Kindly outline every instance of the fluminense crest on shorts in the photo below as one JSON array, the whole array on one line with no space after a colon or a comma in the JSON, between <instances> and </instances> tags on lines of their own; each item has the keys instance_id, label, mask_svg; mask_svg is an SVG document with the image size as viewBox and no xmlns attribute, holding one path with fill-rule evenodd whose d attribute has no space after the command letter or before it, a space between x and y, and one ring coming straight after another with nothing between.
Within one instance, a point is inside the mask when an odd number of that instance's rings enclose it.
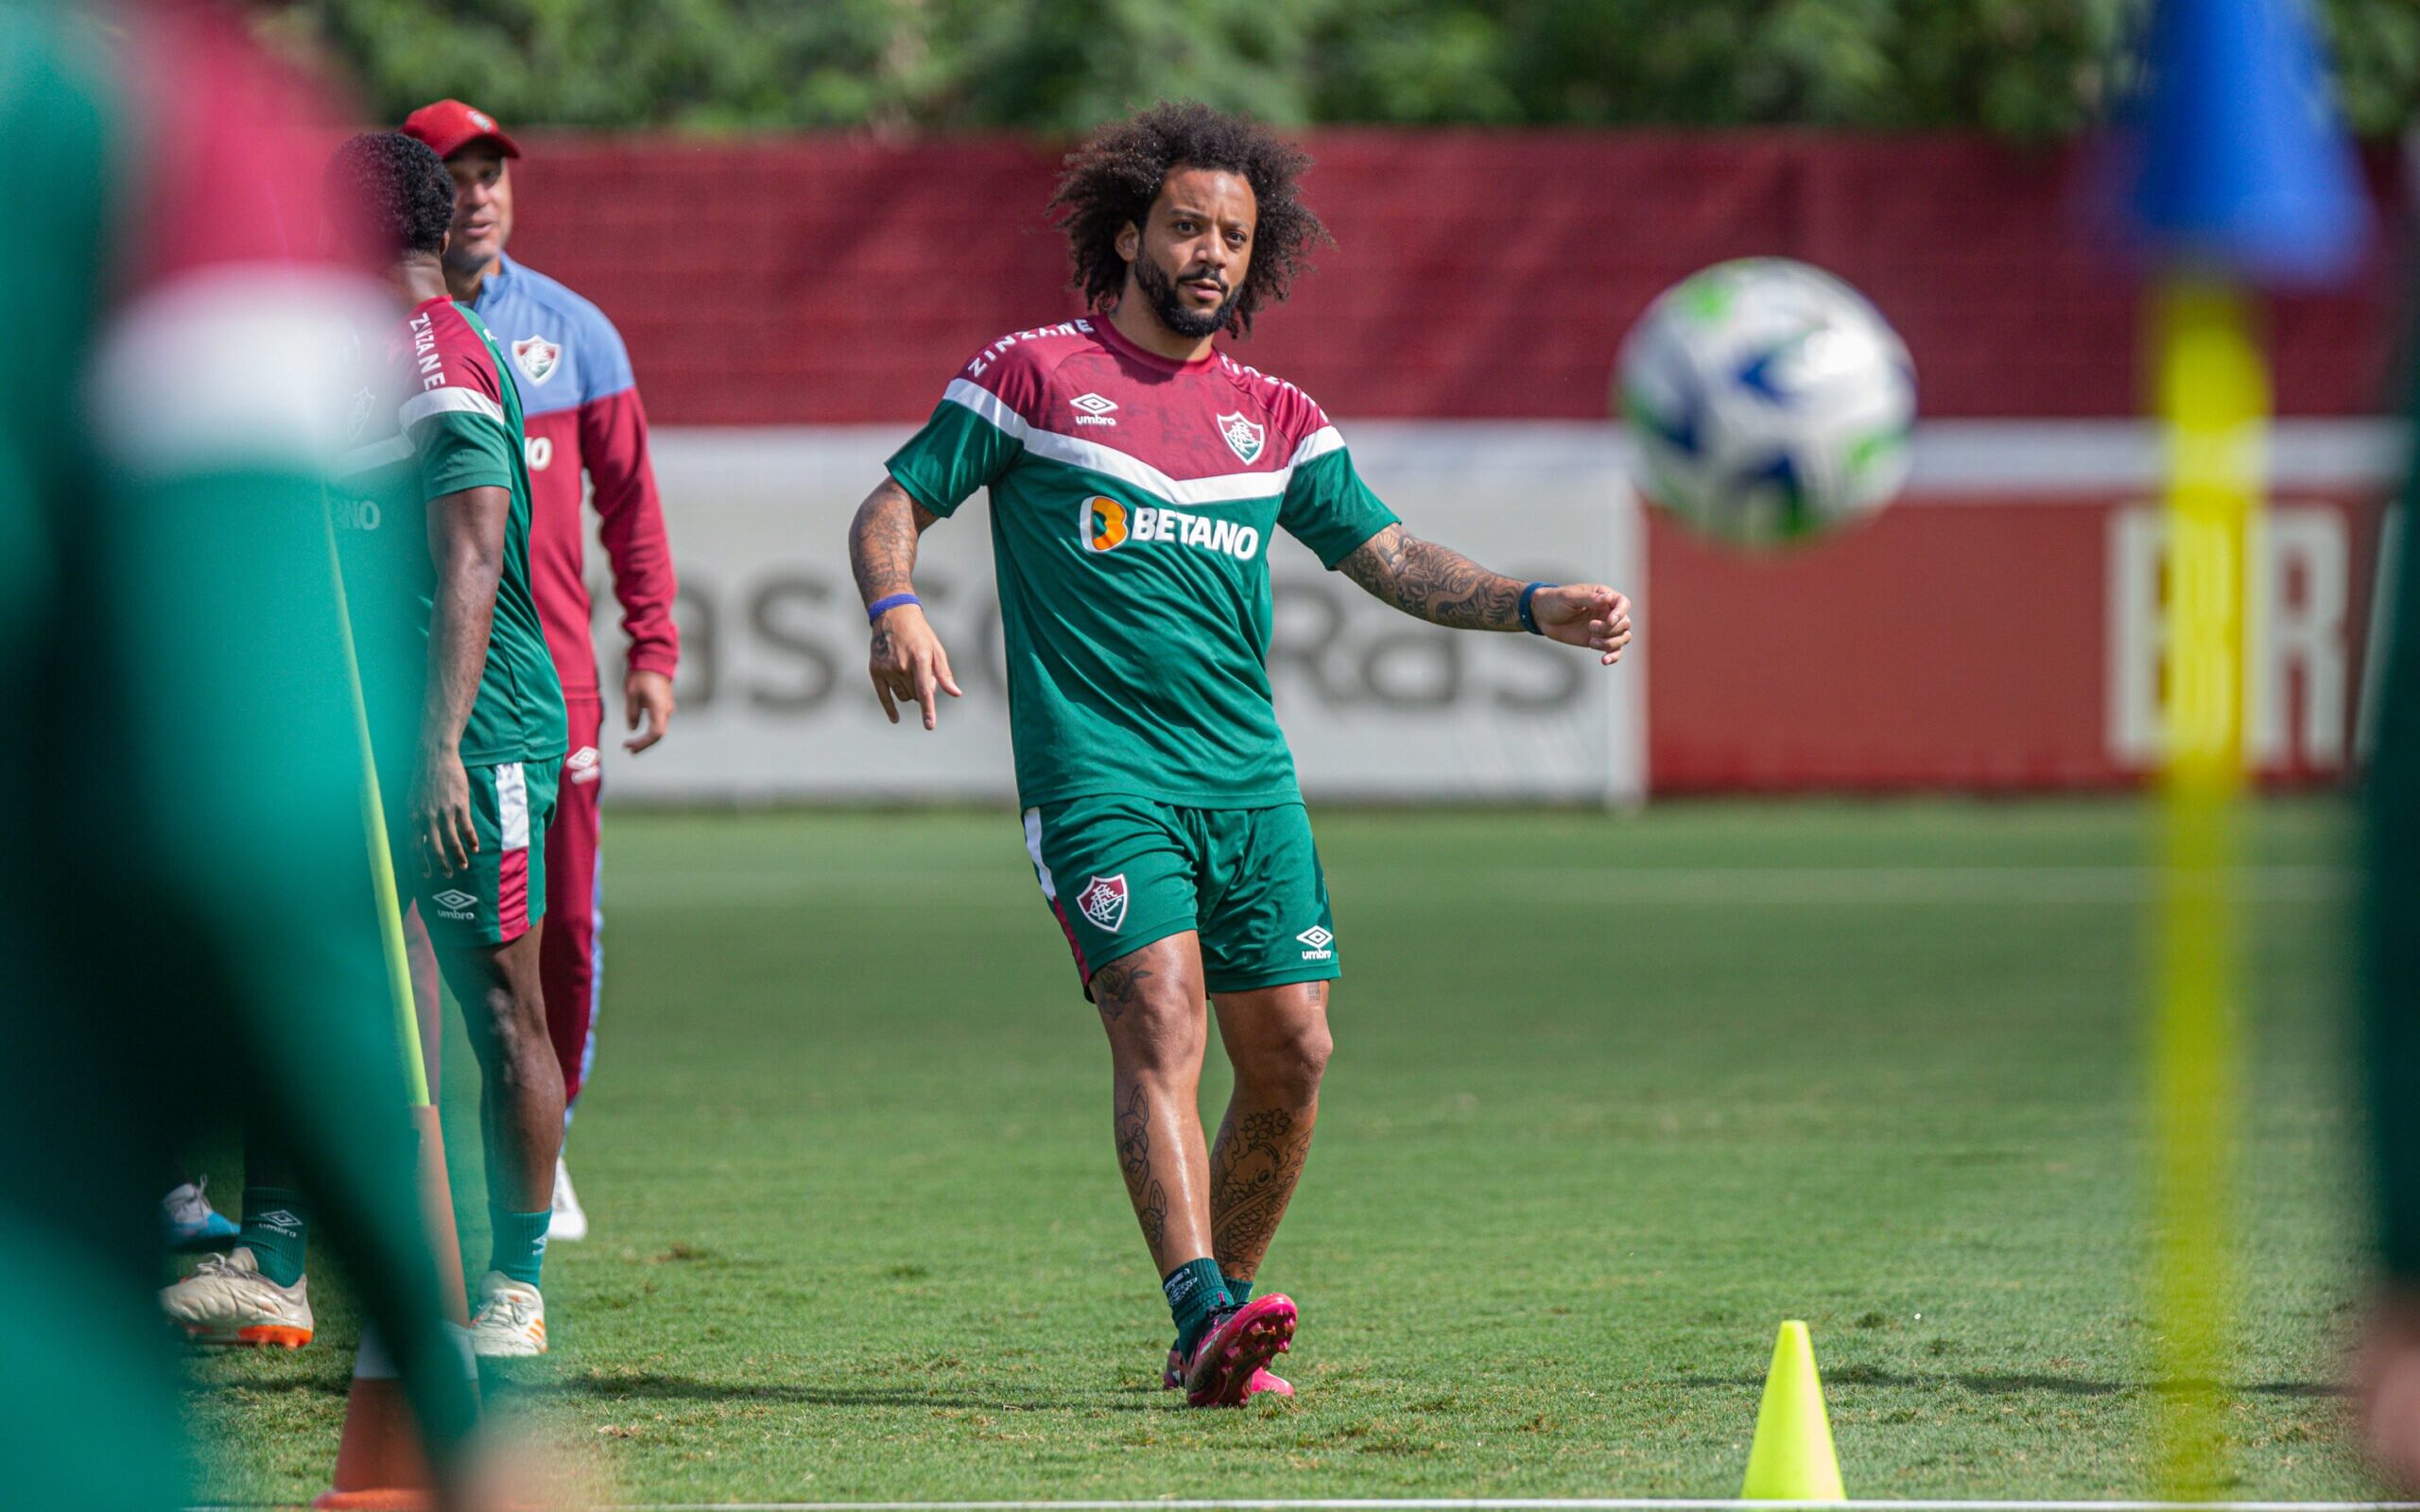
<instances>
[{"instance_id":1,"label":"fluminense crest on shorts","mask_svg":"<svg viewBox=\"0 0 2420 1512\"><path fill-rule=\"evenodd\" d=\"M513 342L510 349L516 364L532 384L543 384L556 371L563 348L539 335L532 335Z\"/></svg>"},{"instance_id":2,"label":"fluminense crest on shorts","mask_svg":"<svg viewBox=\"0 0 2420 1512\"><path fill-rule=\"evenodd\" d=\"M1247 464L1254 462L1262 453L1265 443L1265 426L1251 421L1239 413L1217 416L1217 421L1226 441L1238 457Z\"/></svg>"},{"instance_id":3,"label":"fluminense crest on shorts","mask_svg":"<svg viewBox=\"0 0 2420 1512\"><path fill-rule=\"evenodd\" d=\"M1116 933L1121 926L1127 911L1128 890L1126 879L1122 873L1112 877L1095 877L1088 881L1076 899L1078 907L1088 919L1103 931Z\"/></svg>"}]
</instances>

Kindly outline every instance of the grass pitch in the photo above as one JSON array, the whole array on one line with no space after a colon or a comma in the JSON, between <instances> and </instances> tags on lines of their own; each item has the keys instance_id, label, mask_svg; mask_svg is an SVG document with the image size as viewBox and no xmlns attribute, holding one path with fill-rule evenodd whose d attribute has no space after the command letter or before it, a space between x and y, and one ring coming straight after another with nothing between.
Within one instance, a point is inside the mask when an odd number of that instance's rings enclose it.
<instances>
[{"instance_id":1,"label":"grass pitch","mask_svg":"<svg viewBox=\"0 0 2420 1512\"><path fill-rule=\"evenodd\" d=\"M2116 801L1668 806L1644 815L1329 813L1319 820L1348 973L1332 1005L1338 1045L1310 1169L1263 1277L1303 1303L1294 1404L1191 1414L1157 1386L1169 1329L1110 1149L1106 1049L1034 887L1012 814L610 816L602 1049L568 1151L596 1236L548 1257L552 1355L505 1382L500 1397L614 1497L640 1500L1736 1494L1775 1324L1810 1322L1851 1496L2094 1498L2145 1492L2148 1407L2139 1102L2152 810ZM2342 1041L2344 818L2333 804L2295 801L2256 814L2256 1006L2240 1215L2244 1302L2231 1379L2239 1497L2364 1496L2333 1384L2359 1283ZM355 1332L335 1271L317 1267L320 1340L302 1354L197 1357L189 1368L206 1497L302 1501L326 1485ZM485 1255L473 1119L450 1110L458 1202L475 1262ZM444 1101L462 1110L476 1075L457 1046Z\"/></svg>"}]
</instances>

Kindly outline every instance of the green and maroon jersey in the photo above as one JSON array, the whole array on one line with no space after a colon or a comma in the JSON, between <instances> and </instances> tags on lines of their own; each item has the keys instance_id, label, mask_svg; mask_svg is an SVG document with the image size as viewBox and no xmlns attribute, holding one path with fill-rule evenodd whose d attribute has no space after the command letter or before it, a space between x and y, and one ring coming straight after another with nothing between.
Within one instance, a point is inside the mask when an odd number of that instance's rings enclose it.
<instances>
[{"instance_id":1,"label":"green and maroon jersey","mask_svg":"<svg viewBox=\"0 0 2420 1512\"><path fill-rule=\"evenodd\" d=\"M1362 483L1337 431L1306 394L1218 352L1183 364L1139 350L1100 318L1003 336L976 356L949 387L927 424L888 462L891 476L924 508L946 517L977 489L989 487L1018 785L1026 807L1114 792L1194 807L1259 807L1299 800L1293 765L1273 711L1266 665L1272 614L1268 551L1277 529L1294 536L1332 568L1396 518Z\"/></svg>"},{"instance_id":2,"label":"green and maroon jersey","mask_svg":"<svg viewBox=\"0 0 2420 1512\"><path fill-rule=\"evenodd\" d=\"M511 498L504 558L480 686L459 744L466 765L541 761L565 754L566 722L562 689L544 641L530 584L531 494L526 468L520 398L491 336L472 312L445 298L421 303L406 316L353 406L354 444L337 469L336 513L353 625L382 760L398 760L412 748L425 681L426 644L437 576L428 541L427 510L444 496L483 486L507 489Z\"/></svg>"}]
</instances>

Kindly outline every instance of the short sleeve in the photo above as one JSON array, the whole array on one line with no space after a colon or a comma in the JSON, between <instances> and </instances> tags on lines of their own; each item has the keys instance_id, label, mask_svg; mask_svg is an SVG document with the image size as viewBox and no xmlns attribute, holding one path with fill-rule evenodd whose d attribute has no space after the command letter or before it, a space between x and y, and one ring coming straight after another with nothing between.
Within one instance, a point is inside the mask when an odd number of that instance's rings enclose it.
<instances>
[{"instance_id":1,"label":"short sleeve","mask_svg":"<svg viewBox=\"0 0 2420 1512\"><path fill-rule=\"evenodd\" d=\"M1367 541L1400 520L1359 477L1349 454L1332 430L1324 430L1308 444L1315 454L1296 463L1281 504L1278 525L1312 550L1331 571ZM1322 436L1334 444L1316 449Z\"/></svg>"},{"instance_id":2,"label":"short sleeve","mask_svg":"<svg viewBox=\"0 0 2420 1512\"><path fill-rule=\"evenodd\" d=\"M428 501L474 488L490 487L511 489L515 480L513 465L514 441L501 408L482 395L461 388L440 388L419 396L404 406L401 418L405 433L413 445L422 479L424 499Z\"/></svg>"},{"instance_id":3,"label":"short sleeve","mask_svg":"<svg viewBox=\"0 0 2420 1512\"><path fill-rule=\"evenodd\" d=\"M1000 478L1022 453L1023 422L989 393L962 381L955 382L924 427L887 460L888 472L915 502L936 516L948 517L972 494Z\"/></svg>"}]
</instances>

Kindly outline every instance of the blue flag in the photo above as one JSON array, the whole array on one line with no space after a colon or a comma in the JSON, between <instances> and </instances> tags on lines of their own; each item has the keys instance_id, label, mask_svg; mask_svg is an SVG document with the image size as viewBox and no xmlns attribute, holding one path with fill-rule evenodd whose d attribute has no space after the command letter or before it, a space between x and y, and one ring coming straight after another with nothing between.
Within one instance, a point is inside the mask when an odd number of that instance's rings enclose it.
<instances>
[{"instance_id":1,"label":"blue flag","mask_svg":"<svg viewBox=\"0 0 2420 1512\"><path fill-rule=\"evenodd\" d=\"M2371 229L2371 210L2338 112L2309 8L2303 0L2158 0L2143 57L2144 74L2121 139L2116 184L2132 240L2166 260L2196 265L2264 282L2320 284L2344 276L2360 257Z\"/></svg>"}]
</instances>

